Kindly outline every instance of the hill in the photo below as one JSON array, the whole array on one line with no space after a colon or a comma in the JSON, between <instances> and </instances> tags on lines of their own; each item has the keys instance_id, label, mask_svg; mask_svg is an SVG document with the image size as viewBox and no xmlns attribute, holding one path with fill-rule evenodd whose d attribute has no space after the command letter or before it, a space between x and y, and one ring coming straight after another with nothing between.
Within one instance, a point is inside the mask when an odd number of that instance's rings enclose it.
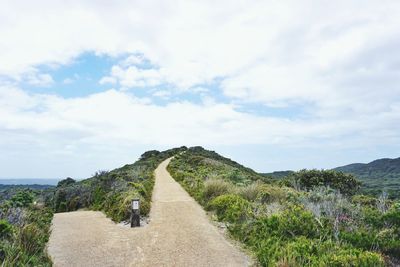
<instances>
[{"instance_id":1,"label":"hill","mask_svg":"<svg viewBox=\"0 0 400 267\"><path fill-rule=\"evenodd\" d=\"M140 158L134 163L109 171L98 171L90 178L77 182L71 178L64 179L58 183L54 193L47 198L48 205L52 205L56 213L57 212L73 211L82 208L87 208L95 210L102 210L115 221L119 222L128 218L130 214L130 203L133 198L140 198L141 202L140 211L141 215L147 215L150 210L150 204L154 181L154 171L159 164L164 160L185 150L187 147L181 147L160 152L155 150L148 151L142 154Z\"/></svg>"},{"instance_id":2,"label":"hill","mask_svg":"<svg viewBox=\"0 0 400 267\"><path fill-rule=\"evenodd\" d=\"M359 183L353 175L331 170L305 170L291 173L290 178L276 181L217 153L200 147L181 147L160 152L156 150L145 152L136 162L111 171L97 171L93 177L80 181L69 178L60 181L56 187L44 190L18 189L0 204L0 260L7 266L51 266L51 262L44 251L49 235L51 219L54 212L68 212L83 208L102 211L116 223L129 218L131 200L138 197L141 201L140 210L141 216L148 216L155 179L154 170L167 159L172 157L167 169L171 176L200 204L207 210L212 218L235 239L242 243L257 259L261 266L396 266L400 253L400 202L393 200L357 194ZM181 209L182 220L186 219L187 210ZM172 223L168 219L164 223Z\"/></svg>"},{"instance_id":3,"label":"hill","mask_svg":"<svg viewBox=\"0 0 400 267\"><path fill-rule=\"evenodd\" d=\"M400 238L399 223L396 218L400 215L400 204L364 195L356 195L359 183L353 175L331 170L305 170L289 173L292 180L285 185L284 180L276 181L276 175L260 175L254 171L216 153L199 147L189 149L173 158L168 166L171 176L217 220L224 225L231 236L239 241L256 256L261 266L396 266L391 263L397 260L400 250Z\"/></svg>"},{"instance_id":4,"label":"hill","mask_svg":"<svg viewBox=\"0 0 400 267\"><path fill-rule=\"evenodd\" d=\"M334 168L334 170L343 172L355 175L358 178L363 182L363 191L370 194L379 194L383 190L387 191L392 197L400 197L400 158L392 159L386 158L378 159L366 164L360 163L356 163Z\"/></svg>"}]
</instances>

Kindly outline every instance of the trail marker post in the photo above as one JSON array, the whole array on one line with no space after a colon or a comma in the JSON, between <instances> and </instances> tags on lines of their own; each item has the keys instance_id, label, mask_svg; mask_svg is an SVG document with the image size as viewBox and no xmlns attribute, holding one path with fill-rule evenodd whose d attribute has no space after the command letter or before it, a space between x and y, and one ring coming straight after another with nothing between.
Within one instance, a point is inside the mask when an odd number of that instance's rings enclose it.
<instances>
[{"instance_id":1,"label":"trail marker post","mask_svg":"<svg viewBox=\"0 0 400 267\"><path fill-rule=\"evenodd\" d=\"M140 200L138 199L133 199L132 202L131 223L131 227L139 227L140 225Z\"/></svg>"}]
</instances>

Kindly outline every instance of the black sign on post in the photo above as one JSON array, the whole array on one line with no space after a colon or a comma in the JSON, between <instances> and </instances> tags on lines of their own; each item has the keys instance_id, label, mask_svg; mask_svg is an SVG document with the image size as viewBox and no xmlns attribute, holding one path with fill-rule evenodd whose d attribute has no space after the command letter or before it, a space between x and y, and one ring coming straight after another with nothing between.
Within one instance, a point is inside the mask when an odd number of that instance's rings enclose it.
<instances>
[{"instance_id":1,"label":"black sign on post","mask_svg":"<svg viewBox=\"0 0 400 267\"><path fill-rule=\"evenodd\" d=\"M138 199L133 199L132 202L131 223L131 227L139 227L140 225L140 200Z\"/></svg>"}]
</instances>

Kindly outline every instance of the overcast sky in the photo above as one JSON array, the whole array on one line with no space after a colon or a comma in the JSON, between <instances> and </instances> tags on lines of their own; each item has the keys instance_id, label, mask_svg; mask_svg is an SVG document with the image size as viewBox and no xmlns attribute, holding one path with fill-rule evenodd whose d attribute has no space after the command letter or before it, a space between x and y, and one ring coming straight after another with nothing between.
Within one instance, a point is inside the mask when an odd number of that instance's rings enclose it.
<instances>
[{"instance_id":1,"label":"overcast sky","mask_svg":"<svg viewBox=\"0 0 400 267\"><path fill-rule=\"evenodd\" d=\"M294 1L189 1L39 1L0 0L0 177L35 177L39 178L88 177L98 169L110 169L135 161L144 150L199 145L211 149L259 171L268 171L307 168L329 168L355 162L367 162L380 157L400 157L400 0Z\"/></svg>"}]
</instances>

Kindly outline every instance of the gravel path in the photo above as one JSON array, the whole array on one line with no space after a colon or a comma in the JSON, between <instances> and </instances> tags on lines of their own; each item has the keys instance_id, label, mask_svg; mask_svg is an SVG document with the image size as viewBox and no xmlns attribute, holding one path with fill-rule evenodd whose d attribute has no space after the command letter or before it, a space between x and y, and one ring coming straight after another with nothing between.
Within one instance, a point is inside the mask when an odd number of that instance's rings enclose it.
<instances>
[{"instance_id":1,"label":"gravel path","mask_svg":"<svg viewBox=\"0 0 400 267\"><path fill-rule=\"evenodd\" d=\"M207 266L249 266L249 260L247 256L225 239L215 226L211 224L204 211L169 174L166 169L170 159L160 164L155 172L156 176L152 207L150 214L150 224L145 227L131 229L114 223L100 212L90 211L81 211L55 214L53 221L52 232L48 247L48 251L53 260L55 266Z\"/></svg>"}]
</instances>

